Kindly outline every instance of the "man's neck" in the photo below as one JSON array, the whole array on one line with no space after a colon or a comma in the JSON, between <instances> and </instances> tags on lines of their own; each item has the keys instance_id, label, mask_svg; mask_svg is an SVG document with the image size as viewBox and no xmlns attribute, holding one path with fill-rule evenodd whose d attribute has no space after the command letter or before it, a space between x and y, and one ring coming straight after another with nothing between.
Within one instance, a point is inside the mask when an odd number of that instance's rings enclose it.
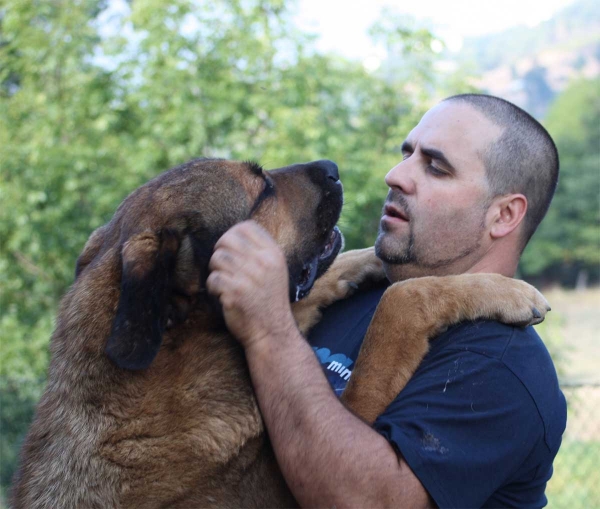
<instances>
[{"instance_id":1,"label":"man's neck","mask_svg":"<svg viewBox=\"0 0 600 509\"><path fill-rule=\"evenodd\" d=\"M463 274L467 273L471 274L478 273L494 273L503 275L507 277L514 277L518 264L518 259L515 260L510 257L487 256L473 263L466 260L462 260L449 266L435 267L425 267L414 264L403 264L395 265L383 263L386 275L391 282L396 282L419 277L434 276L438 277Z\"/></svg>"},{"instance_id":2,"label":"man's neck","mask_svg":"<svg viewBox=\"0 0 600 509\"><path fill-rule=\"evenodd\" d=\"M465 272L468 273L495 273L503 275L507 277L514 277L516 273L518 265L518 261L507 260L502 263L495 263L490 260L482 260L481 262L475 265Z\"/></svg>"}]
</instances>

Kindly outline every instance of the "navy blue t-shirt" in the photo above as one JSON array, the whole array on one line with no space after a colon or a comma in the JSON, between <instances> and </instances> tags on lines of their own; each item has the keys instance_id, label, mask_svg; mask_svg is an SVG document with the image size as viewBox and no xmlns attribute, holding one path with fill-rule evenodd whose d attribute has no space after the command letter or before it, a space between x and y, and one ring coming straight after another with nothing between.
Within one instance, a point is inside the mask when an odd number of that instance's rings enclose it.
<instances>
[{"instance_id":1,"label":"navy blue t-shirt","mask_svg":"<svg viewBox=\"0 0 600 509\"><path fill-rule=\"evenodd\" d=\"M544 344L532 327L517 328L490 321L459 323L431 342L431 349L405 388L374 424L374 428L385 437L405 460L439 507L542 507L546 505L545 487L552 474L552 462L559 448L566 423L566 403L558 384L555 368ZM335 392L340 395L348 381L366 331L385 287L358 294L329 308L321 321L310 334L309 339Z\"/></svg>"}]
</instances>

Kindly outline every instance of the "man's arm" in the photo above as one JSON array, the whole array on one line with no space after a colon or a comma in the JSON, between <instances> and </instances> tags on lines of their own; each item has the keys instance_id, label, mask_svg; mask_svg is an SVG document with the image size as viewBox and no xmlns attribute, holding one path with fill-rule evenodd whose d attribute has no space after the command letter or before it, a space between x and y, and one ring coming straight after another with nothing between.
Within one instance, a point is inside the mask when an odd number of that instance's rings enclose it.
<instances>
[{"instance_id":1,"label":"man's arm","mask_svg":"<svg viewBox=\"0 0 600 509\"><path fill-rule=\"evenodd\" d=\"M431 507L428 494L405 462L400 460L387 440L343 407L332 391L310 347L297 331L292 329L283 337L270 337L246 350L247 357L254 386L266 424L280 467L293 494L303 507Z\"/></svg>"},{"instance_id":2,"label":"man's arm","mask_svg":"<svg viewBox=\"0 0 600 509\"><path fill-rule=\"evenodd\" d=\"M253 383L274 450L285 478L295 497L302 506L370 507L389 506L432 507L432 502L426 490L404 461L400 460L387 440L343 407L331 390L311 348L297 330L287 298L287 271L284 256L269 235L252 221L232 227L217 243L210 267L212 271L207 282L209 290L221 299L228 327L244 347Z\"/></svg>"}]
</instances>

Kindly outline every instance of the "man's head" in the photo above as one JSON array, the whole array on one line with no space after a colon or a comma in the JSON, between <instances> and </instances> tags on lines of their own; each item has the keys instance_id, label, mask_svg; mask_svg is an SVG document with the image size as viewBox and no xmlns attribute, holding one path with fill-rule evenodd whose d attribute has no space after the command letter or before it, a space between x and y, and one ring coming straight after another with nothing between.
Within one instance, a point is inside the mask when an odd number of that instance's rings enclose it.
<instances>
[{"instance_id":1,"label":"man's head","mask_svg":"<svg viewBox=\"0 0 600 509\"><path fill-rule=\"evenodd\" d=\"M546 213L556 186L558 171L558 157L554 143L541 125L521 109L501 99L484 95L466 94L449 98L427 112L402 145L403 160L387 174L386 182L390 188L376 244L378 255L386 262L391 279L412 275L457 273L484 268L491 272L511 271L508 266L516 267L520 253Z\"/></svg>"}]
</instances>

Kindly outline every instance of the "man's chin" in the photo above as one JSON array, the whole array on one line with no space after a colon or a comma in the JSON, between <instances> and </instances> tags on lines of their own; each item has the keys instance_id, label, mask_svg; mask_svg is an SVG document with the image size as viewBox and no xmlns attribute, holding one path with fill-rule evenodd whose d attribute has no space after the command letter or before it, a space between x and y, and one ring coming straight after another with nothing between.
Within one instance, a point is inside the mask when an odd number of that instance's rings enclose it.
<instances>
[{"instance_id":1,"label":"man's chin","mask_svg":"<svg viewBox=\"0 0 600 509\"><path fill-rule=\"evenodd\" d=\"M399 239L391 238L390 235L381 231L375 243L375 255L386 264L390 264L395 265L411 263L413 261L411 254L410 244L408 241L400 242Z\"/></svg>"}]
</instances>

